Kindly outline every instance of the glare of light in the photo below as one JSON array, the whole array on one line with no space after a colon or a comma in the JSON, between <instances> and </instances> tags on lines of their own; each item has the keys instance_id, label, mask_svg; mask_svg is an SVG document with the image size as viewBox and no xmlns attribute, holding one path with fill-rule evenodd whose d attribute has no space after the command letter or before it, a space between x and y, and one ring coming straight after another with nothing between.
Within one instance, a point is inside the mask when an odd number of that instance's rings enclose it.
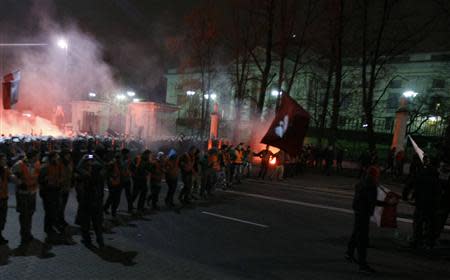
<instances>
[{"instance_id":1,"label":"glare of light","mask_svg":"<svg viewBox=\"0 0 450 280\"><path fill-rule=\"evenodd\" d=\"M96 93L92 92L89 92L88 96L89 94L89 97L96 97Z\"/></svg>"},{"instance_id":2,"label":"glare of light","mask_svg":"<svg viewBox=\"0 0 450 280\"><path fill-rule=\"evenodd\" d=\"M59 48L66 50L68 49L68 41L64 38L59 38L56 43Z\"/></svg>"},{"instance_id":3,"label":"glare of light","mask_svg":"<svg viewBox=\"0 0 450 280\"><path fill-rule=\"evenodd\" d=\"M127 95L130 97L134 97L136 95L135 92L131 91L127 91Z\"/></svg>"},{"instance_id":4,"label":"glare of light","mask_svg":"<svg viewBox=\"0 0 450 280\"><path fill-rule=\"evenodd\" d=\"M140 102L140 99L138 98L133 98L133 102L136 103Z\"/></svg>"},{"instance_id":5,"label":"glare of light","mask_svg":"<svg viewBox=\"0 0 450 280\"><path fill-rule=\"evenodd\" d=\"M32 114L30 113L23 113L23 116L29 118L31 118Z\"/></svg>"},{"instance_id":6,"label":"glare of light","mask_svg":"<svg viewBox=\"0 0 450 280\"><path fill-rule=\"evenodd\" d=\"M189 90L185 93L189 96L191 96L195 95L195 91Z\"/></svg>"},{"instance_id":7,"label":"glare of light","mask_svg":"<svg viewBox=\"0 0 450 280\"><path fill-rule=\"evenodd\" d=\"M431 122L435 122L440 121L441 118L438 116L431 116L427 119Z\"/></svg>"},{"instance_id":8,"label":"glare of light","mask_svg":"<svg viewBox=\"0 0 450 280\"><path fill-rule=\"evenodd\" d=\"M296 38L296 34L294 34L293 33L292 38Z\"/></svg>"},{"instance_id":9,"label":"glare of light","mask_svg":"<svg viewBox=\"0 0 450 280\"><path fill-rule=\"evenodd\" d=\"M280 95L281 95L281 91L276 90L272 90L271 93L272 96L276 97Z\"/></svg>"},{"instance_id":10,"label":"glare of light","mask_svg":"<svg viewBox=\"0 0 450 280\"><path fill-rule=\"evenodd\" d=\"M403 94L404 97L407 98L412 98L416 97L418 93L410 90L406 91Z\"/></svg>"},{"instance_id":11,"label":"glare of light","mask_svg":"<svg viewBox=\"0 0 450 280\"><path fill-rule=\"evenodd\" d=\"M122 94L117 94L116 97L119 101L125 100L126 99L126 95Z\"/></svg>"},{"instance_id":12,"label":"glare of light","mask_svg":"<svg viewBox=\"0 0 450 280\"><path fill-rule=\"evenodd\" d=\"M275 165L276 163L276 159L274 156L270 161L271 166L272 165Z\"/></svg>"},{"instance_id":13,"label":"glare of light","mask_svg":"<svg viewBox=\"0 0 450 280\"><path fill-rule=\"evenodd\" d=\"M368 127L368 124L366 123L361 126L365 128Z\"/></svg>"},{"instance_id":14,"label":"glare of light","mask_svg":"<svg viewBox=\"0 0 450 280\"><path fill-rule=\"evenodd\" d=\"M212 100L216 100L217 96L217 94L216 93L212 93L210 96Z\"/></svg>"},{"instance_id":15,"label":"glare of light","mask_svg":"<svg viewBox=\"0 0 450 280\"><path fill-rule=\"evenodd\" d=\"M208 100L209 98L209 94L205 94L204 97L204 98Z\"/></svg>"}]
</instances>

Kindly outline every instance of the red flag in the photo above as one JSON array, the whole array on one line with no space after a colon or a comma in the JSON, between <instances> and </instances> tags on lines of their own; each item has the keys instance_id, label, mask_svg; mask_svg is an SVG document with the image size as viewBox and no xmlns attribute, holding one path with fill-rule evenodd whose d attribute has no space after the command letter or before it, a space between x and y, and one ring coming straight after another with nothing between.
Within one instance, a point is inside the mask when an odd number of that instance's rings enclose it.
<instances>
[{"instance_id":1,"label":"red flag","mask_svg":"<svg viewBox=\"0 0 450 280\"><path fill-rule=\"evenodd\" d=\"M14 104L18 102L19 87L20 77L20 71L15 71L4 76L4 80L2 84L3 88L3 108L6 109L11 109Z\"/></svg>"},{"instance_id":2,"label":"red flag","mask_svg":"<svg viewBox=\"0 0 450 280\"><path fill-rule=\"evenodd\" d=\"M296 155L301 151L305 135L308 128L310 117L309 113L302 108L296 101L287 94L283 94L281 98L281 105L268 131L261 141L261 143L267 144L279 148L292 155Z\"/></svg>"}]
</instances>

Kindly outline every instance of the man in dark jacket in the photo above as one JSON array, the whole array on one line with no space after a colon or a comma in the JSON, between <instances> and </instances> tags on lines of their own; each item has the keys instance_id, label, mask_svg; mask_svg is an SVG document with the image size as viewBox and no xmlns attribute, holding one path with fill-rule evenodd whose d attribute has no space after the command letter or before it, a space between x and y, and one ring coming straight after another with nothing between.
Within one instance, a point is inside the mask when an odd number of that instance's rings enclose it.
<instances>
[{"instance_id":1,"label":"man in dark jacket","mask_svg":"<svg viewBox=\"0 0 450 280\"><path fill-rule=\"evenodd\" d=\"M360 272L367 273L371 273L375 272L367 263L367 249L369 241L369 228L370 218L374 212L375 206L379 205L383 205L383 203L377 201L377 187L379 184L380 170L376 163L377 159L375 154L371 159L371 165L368 167L359 183L355 187L355 193L353 201L354 219L354 225L352 234L349 242L347 251L345 256L347 260L358 262ZM354 257L354 252L356 248L358 255L358 261Z\"/></svg>"},{"instance_id":2,"label":"man in dark jacket","mask_svg":"<svg viewBox=\"0 0 450 280\"><path fill-rule=\"evenodd\" d=\"M424 156L423 161L423 168L420 169L413 182L403 191L403 198L406 199L409 197L409 191L414 189L415 204L415 208L413 222L413 239L411 243L411 247L416 248L420 246L425 245L430 248L434 246L436 234L434 232L436 228L435 223L436 212L439 201L440 195L439 174L435 166L431 162L428 156Z\"/></svg>"},{"instance_id":3,"label":"man in dark jacket","mask_svg":"<svg viewBox=\"0 0 450 280\"><path fill-rule=\"evenodd\" d=\"M80 183L77 187L78 189L80 216L80 220L82 236L82 242L88 247L92 246L90 231L91 222L93 227L99 247L104 247L104 242L102 233L103 213L102 209L103 205L104 185L105 182L104 169L103 163L95 159L95 156L91 154L87 154L81 160L76 170L80 179Z\"/></svg>"}]
</instances>

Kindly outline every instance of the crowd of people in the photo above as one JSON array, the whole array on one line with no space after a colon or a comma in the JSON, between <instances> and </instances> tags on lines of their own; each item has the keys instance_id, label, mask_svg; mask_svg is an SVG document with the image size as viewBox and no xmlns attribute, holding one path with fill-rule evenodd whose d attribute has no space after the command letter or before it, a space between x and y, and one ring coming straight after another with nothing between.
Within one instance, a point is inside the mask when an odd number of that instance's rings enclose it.
<instances>
[{"instance_id":1,"label":"crowd of people","mask_svg":"<svg viewBox=\"0 0 450 280\"><path fill-rule=\"evenodd\" d=\"M110 138L85 137L72 139L63 138L59 139L35 137L31 138L15 138L0 140L0 244L9 243L1 234L5 226L7 217L9 192L8 186L11 182L15 187L16 207L19 217L21 244L25 246L34 239L32 232L32 220L36 209L37 195L41 196L44 212L44 229L47 243L74 243L68 229L69 224L65 210L71 190L75 189L78 206L75 223L81 227L82 242L88 246L92 246L91 228L95 234L97 243L100 247L104 246L102 223L104 215L110 215L115 219L124 192L126 211L131 214L141 216L147 213L148 207L153 211L160 210L160 197L164 196L164 202L167 208L181 207L199 199L207 199L212 196L215 188L231 189L234 184L240 184L242 179L251 175L253 157L260 157L263 166L260 178L265 178L270 160L276 159L274 170L270 177L281 179L289 173L291 168L283 151L273 154L268 148L256 153L242 143L233 146L227 143L208 149L204 148L204 143L185 139L153 143L153 151L146 148L142 142ZM164 182L167 187L165 194L160 193ZM175 198L180 179L182 187ZM288 172L283 171L286 165Z\"/></svg>"},{"instance_id":2,"label":"crowd of people","mask_svg":"<svg viewBox=\"0 0 450 280\"><path fill-rule=\"evenodd\" d=\"M15 184L16 209L19 215L21 246L25 246L33 240L32 229L33 215L36 211L37 195L41 196L44 212L44 231L47 237L45 242L75 244L70 234L68 218L65 211L71 190L75 189L78 207L74 223L81 227L82 242L87 246L92 246L91 229L95 232L96 242L100 247L104 247L103 230L103 221L106 214L116 219L120 205L125 205L129 215L144 216L149 209L159 212L161 205L160 198L164 198L165 207L174 209L191 204L193 200L213 198L215 188L231 189L253 173L257 179L281 180L297 175L306 167L319 167L328 176L334 164L337 171L342 170L342 163L345 150L328 147L319 152L313 145L305 145L301 153L295 156L289 155L281 150L274 152L267 146L259 151L253 151L250 146L243 144L215 143L214 147L206 148L206 143L192 139L180 139L162 140L147 147L140 141L109 138L84 137L71 139L36 138L9 138L0 141L0 245L8 243L2 234L7 218L9 191L8 184ZM432 160L427 155L421 159L416 154L411 163L402 198L415 205L413 232L411 247L416 248L420 247L433 248L447 220L450 210L450 165ZM369 222L376 206L390 206L389 202L377 200L377 189L382 171L378 164L378 154L366 152L360 159L360 182L356 185L353 206L355 213L354 229L348 247L346 258L359 264L362 271L372 272L366 261L369 238ZM383 171L395 169L391 161L396 155L393 148ZM253 162L259 162L259 172L252 172ZM358 251L358 259L354 258L354 251ZM125 203L120 204L124 192ZM162 193L164 184L166 192Z\"/></svg>"}]
</instances>

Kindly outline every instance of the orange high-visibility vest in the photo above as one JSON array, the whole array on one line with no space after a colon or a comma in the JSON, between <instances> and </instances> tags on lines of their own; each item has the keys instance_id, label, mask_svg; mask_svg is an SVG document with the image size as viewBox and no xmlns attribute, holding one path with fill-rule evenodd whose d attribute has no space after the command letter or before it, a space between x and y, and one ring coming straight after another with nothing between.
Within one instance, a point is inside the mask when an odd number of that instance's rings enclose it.
<instances>
[{"instance_id":1,"label":"orange high-visibility vest","mask_svg":"<svg viewBox=\"0 0 450 280\"><path fill-rule=\"evenodd\" d=\"M21 161L19 166L23 176L23 182L26 186L27 187L27 191L32 192L36 192L38 187L38 179L40 171L40 163L38 160L34 165L34 170L33 174L30 174L28 167L25 163L25 162Z\"/></svg>"},{"instance_id":2,"label":"orange high-visibility vest","mask_svg":"<svg viewBox=\"0 0 450 280\"><path fill-rule=\"evenodd\" d=\"M120 169L118 163L116 163L118 162L114 163L112 175L111 181L111 185L114 187L120 186Z\"/></svg>"}]
</instances>

